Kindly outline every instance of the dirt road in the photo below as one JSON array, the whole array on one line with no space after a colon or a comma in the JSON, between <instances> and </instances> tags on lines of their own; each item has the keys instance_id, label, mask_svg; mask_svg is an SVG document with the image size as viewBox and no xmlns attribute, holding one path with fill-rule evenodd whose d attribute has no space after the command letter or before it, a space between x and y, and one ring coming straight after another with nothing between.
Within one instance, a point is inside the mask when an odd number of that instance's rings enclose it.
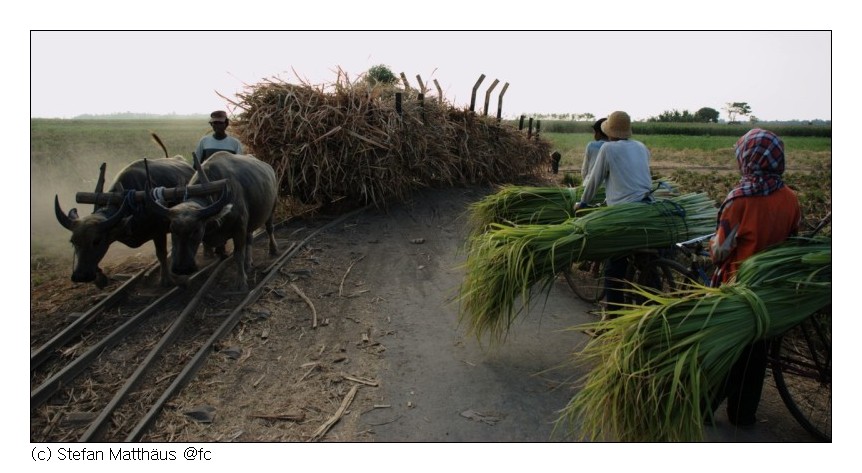
<instances>
[{"instance_id":1,"label":"dirt road","mask_svg":"<svg viewBox=\"0 0 862 473\"><path fill-rule=\"evenodd\" d=\"M195 378L170 404L145 441L194 442L289 442L313 440L343 442L549 442L573 440L565 431L555 431L555 420L576 391L572 382L583 374L567 361L588 340L585 334L564 329L593 320L592 306L577 299L561 277L547 296L517 321L505 343L492 348L481 343L459 326L455 295L461 282L467 205L492 192L489 188L473 187L421 191L408 202L384 210L368 210L315 237L248 313L247 317L217 349ZM756 428L742 431L732 428L721 411L716 426L706 430L707 442L811 442L811 438L793 421L768 380ZM215 420L199 424L185 414L199 406L215 409ZM279 236L293 242L303 237L296 228ZM69 294L93 288L69 287ZM42 320L36 313L31 324ZM342 415L332 421L342 405Z\"/></svg>"},{"instance_id":2,"label":"dirt road","mask_svg":"<svg viewBox=\"0 0 862 473\"><path fill-rule=\"evenodd\" d=\"M464 214L468 204L488 193L489 189L471 188L419 192L411 202L391 208L388 212L368 212L354 219L339 236L354 255L365 255L351 270L350 279L359 281L378 298L374 324L386 334L386 350L379 366L380 386L374 390L375 404L392 407L367 411L356 420L356 429L370 432L374 441L395 442L495 442L499 441L540 442L568 439L563 433L554 434L554 421L575 391L569 382L582 374L566 363L574 350L588 341L584 334L563 329L595 318L588 311L595 308L577 299L561 278L545 300L511 330L507 342L493 349L485 348L458 326L458 307L452 301L463 274L457 266L463 262ZM812 439L792 420L768 382L760 417L762 422L756 429L743 431L732 428L721 412L716 426L707 430L706 439L715 442L783 441L806 442Z\"/></svg>"}]
</instances>

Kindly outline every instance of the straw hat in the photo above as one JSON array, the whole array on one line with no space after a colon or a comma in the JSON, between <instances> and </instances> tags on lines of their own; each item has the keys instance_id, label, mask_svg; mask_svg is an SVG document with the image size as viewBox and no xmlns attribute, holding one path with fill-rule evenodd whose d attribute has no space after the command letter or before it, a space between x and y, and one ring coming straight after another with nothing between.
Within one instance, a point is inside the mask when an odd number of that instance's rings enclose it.
<instances>
[{"instance_id":1,"label":"straw hat","mask_svg":"<svg viewBox=\"0 0 862 473\"><path fill-rule=\"evenodd\" d=\"M620 111L615 111L609 115L607 120L601 124L602 131L611 138L626 139L632 136L631 120L630 117L626 112Z\"/></svg>"}]
</instances>

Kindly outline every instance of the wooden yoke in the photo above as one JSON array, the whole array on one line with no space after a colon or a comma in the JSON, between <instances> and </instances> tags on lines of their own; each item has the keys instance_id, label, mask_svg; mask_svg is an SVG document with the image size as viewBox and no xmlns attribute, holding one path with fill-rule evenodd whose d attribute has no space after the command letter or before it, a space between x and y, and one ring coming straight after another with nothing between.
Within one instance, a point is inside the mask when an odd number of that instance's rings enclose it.
<instances>
[{"instance_id":1,"label":"wooden yoke","mask_svg":"<svg viewBox=\"0 0 862 473\"><path fill-rule=\"evenodd\" d=\"M163 189L163 195L166 202L182 202L187 195L188 197L207 195L223 191L228 183L228 179L221 179L221 180L181 187L167 188ZM109 192L100 193L88 192L77 192L76 197L76 203L102 205L115 204L119 205L125 197L125 193ZM134 197L136 202L144 202L146 191L135 191Z\"/></svg>"}]
</instances>

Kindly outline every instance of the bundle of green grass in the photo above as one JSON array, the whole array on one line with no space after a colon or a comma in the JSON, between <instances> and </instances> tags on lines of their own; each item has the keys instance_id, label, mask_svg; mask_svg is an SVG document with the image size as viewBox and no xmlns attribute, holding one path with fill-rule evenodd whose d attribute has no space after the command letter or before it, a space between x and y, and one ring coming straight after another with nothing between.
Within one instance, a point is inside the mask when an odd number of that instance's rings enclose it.
<instances>
[{"instance_id":1,"label":"bundle of green grass","mask_svg":"<svg viewBox=\"0 0 862 473\"><path fill-rule=\"evenodd\" d=\"M468 332L480 339L488 332L494 342L504 339L516 317L529 308L532 295L538 290L546 292L558 274L575 262L600 260L628 254L635 250L668 247L677 242L710 233L714 230L716 215L715 203L706 194L693 193L659 200L651 204L631 203L590 209L557 224L541 225L505 225L492 222L484 232L471 236L467 245L467 257L464 264L465 276L458 295L461 322L466 324Z\"/></svg>"},{"instance_id":2,"label":"bundle of green grass","mask_svg":"<svg viewBox=\"0 0 862 473\"><path fill-rule=\"evenodd\" d=\"M502 185L497 192L471 204L468 208L469 236L474 236L486 231L493 223L513 225L535 224L542 225L560 223L574 216L573 205L580 201L584 187L532 186ZM673 182L663 179L653 181L653 195L657 198L665 198L678 195L677 187ZM600 204L605 200L605 189L601 187L591 201L592 206Z\"/></svg>"},{"instance_id":3,"label":"bundle of green grass","mask_svg":"<svg viewBox=\"0 0 862 473\"><path fill-rule=\"evenodd\" d=\"M757 254L742 263L734 281L717 288L696 287L670 296L643 293L652 300L650 304L623 310L619 318L576 327L572 330L596 329L604 332L589 343L574 360L592 368L582 381L582 387L567 406L558 422L584 439L644 442L671 441L698 441L703 439L703 421L713 413L702 411L745 346L755 341L780 335L831 303L831 237L813 239L795 238L781 245Z\"/></svg>"}]
</instances>

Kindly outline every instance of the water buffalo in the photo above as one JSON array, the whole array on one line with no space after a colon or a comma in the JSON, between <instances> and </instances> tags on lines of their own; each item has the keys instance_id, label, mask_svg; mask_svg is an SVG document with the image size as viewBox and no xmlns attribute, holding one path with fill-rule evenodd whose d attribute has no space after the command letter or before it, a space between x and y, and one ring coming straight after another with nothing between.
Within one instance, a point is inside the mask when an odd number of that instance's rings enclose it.
<instances>
[{"instance_id":1,"label":"water buffalo","mask_svg":"<svg viewBox=\"0 0 862 473\"><path fill-rule=\"evenodd\" d=\"M150 241L154 242L157 257L161 267L160 282L164 287L170 285L167 257L167 234L169 230L169 221L160 215L148 211L143 203L137 205L129 199L123 200L122 204L96 205L93 214L80 217L75 207L66 214L61 209L58 198L55 194L55 214L60 224L72 232L71 240L75 250L75 263L71 279L75 282L93 282L102 289L108 282L99 265L112 243L118 241L131 248L136 248ZM175 187L185 186L194 174L194 168L181 157L166 158L134 161L119 172L108 192L123 193L132 190L148 189L146 165L149 169L151 186ZM101 192L102 181L101 177L97 192Z\"/></svg>"},{"instance_id":2,"label":"water buffalo","mask_svg":"<svg viewBox=\"0 0 862 473\"><path fill-rule=\"evenodd\" d=\"M269 238L270 255L277 255L278 249L274 236L273 217L277 196L277 180L273 167L251 155L237 155L222 151L210 156L190 181L190 185L211 180L228 179L227 189L214 204L209 197L192 197L170 208L165 207L148 194L147 201L154 211L169 219L172 243L172 259L171 270L176 281L197 271L195 257L200 244L216 248L222 247L229 240L233 240L234 254L238 271L238 290L248 292L247 270L251 270L252 260L251 243L254 230L265 225Z\"/></svg>"}]
</instances>

